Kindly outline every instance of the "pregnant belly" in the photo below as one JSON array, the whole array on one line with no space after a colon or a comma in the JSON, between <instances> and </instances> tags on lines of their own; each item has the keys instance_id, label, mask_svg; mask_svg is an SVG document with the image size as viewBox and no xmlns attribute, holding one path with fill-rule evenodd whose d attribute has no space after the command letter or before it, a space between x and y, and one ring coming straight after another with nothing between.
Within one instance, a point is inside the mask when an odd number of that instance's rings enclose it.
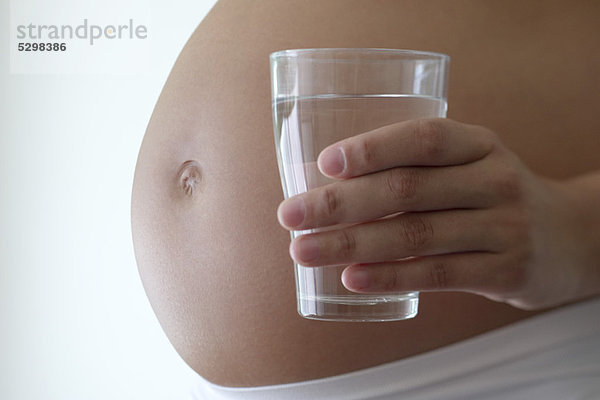
<instances>
[{"instance_id":1,"label":"pregnant belly","mask_svg":"<svg viewBox=\"0 0 600 400\"><path fill-rule=\"evenodd\" d=\"M390 20L389 15L401 2L378 2L369 15L382 21L377 30L361 28L363 2L352 9L347 1L313 2L322 8L307 9L304 2L219 2L187 43L165 86L144 137L136 170L132 202L132 225L136 256L143 285L163 329L182 358L202 376L220 385L251 386L284 383L330 376L393 361L455 342L525 317L531 314L474 295L454 293L422 293L419 316L409 321L367 324L318 322L302 319L296 312L293 264L288 254L289 234L277 224L276 209L283 197L276 162L271 120L268 53L284 48L313 47L405 47L452 52L452 48L434 47L436 37L441 42L450 35L435 29L438 20L433 19L429 39L417 34L430 19L404 10L405 24ZM469 107L479 107L469 99L457 97L454 108L458 116L474 115L479 123L506 127L497 110L469 112ZM489 74L498 86L494 100L501 103L503 82L496 83L498 74ZM295 14L294 24L283 24L290 12ZM410 29L412 19L420 21L420 29ZM457 35L464 31L460 21L455 21ZM453 81L460 87L462 77L459 71ZM492 90L484 80L482 91ZM506 104L515 101L507 94Z\"/></svg>"}]
</instances>

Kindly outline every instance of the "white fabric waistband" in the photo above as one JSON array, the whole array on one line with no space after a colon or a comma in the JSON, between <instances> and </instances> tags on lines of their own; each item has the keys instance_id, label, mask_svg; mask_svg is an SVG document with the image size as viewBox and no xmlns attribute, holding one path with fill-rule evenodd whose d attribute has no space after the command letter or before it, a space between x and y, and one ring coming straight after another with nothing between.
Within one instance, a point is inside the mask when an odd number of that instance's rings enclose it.
<instances>
[{"instance_id":1,"label":"white fabric waistband","mask_svg":"<svg viewBox=\"0 0 600 400\"><path fill-rule=\"evenodd\" d=\"M215 385L200 377L191 399L224 400L228 399L261 400L288 400L321 399L330 400L397 399L418 400L423 399L522 398L518 397L506 397L508 392L516 387L525 387L541 382L556 382L560 380L572 380L574 385L581 386L577 379L590 379L599 383L593 392L600 393L600 299L593 299L548 312L469 339L458 343L402 360L337 376L289 384L246 388L232 388ZM504 397L481 396L482 393L505 393ZM547 391L554 390L549 383Z\"/></svg>"}]
</instances>

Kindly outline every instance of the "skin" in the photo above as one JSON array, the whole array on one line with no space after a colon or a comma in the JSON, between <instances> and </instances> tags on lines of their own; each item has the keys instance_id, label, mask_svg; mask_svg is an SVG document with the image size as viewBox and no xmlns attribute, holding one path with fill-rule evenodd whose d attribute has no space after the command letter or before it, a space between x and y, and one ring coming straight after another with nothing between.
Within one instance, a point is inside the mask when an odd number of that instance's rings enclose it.
<instances>
[{"instance_id":1,"label":"skin","mask_svg":"<svg viewBox=\"0 0 600 400\"><path fill-rule=\"evenodd\" d=\"M600 7L596 1L545 2L417 1L379 0L367 2L358 0L225 0L217 3L189 40L175 64L158 101L140 149L132 193L132 231L137 262L146 293L166 335L183 359L197 372L214 383L229 386L253 386L286 383L331 376L409 357L481 334L597 292L597 267L598 209L598 177L592 173L600 168L599 114L600 76L597 72ZM418 317L407 321L370 324L316 322L297 316L289 232L279 225L277 211L283 199L273 141L268 54L279 49L313 47L384 47L437 51L451 55L448 122L413 122L366 133L361 138L375 154L366 164L358 142L343 142L347 169L338 176L328 154L321 154L321 169L339 178L339 209L331 215L320 212L320 201L306 200L307 219L302 224L327 224L350 217L361 223L354 251L343 256L355 263L373 262L373 250L360 238L381 236L387 229L406 233L407 239L386 243L384 261L418 251L424 257L401 266L367 266L378 289L399 285L413 289L444 289L421 293ZM420 129L429 139L414 149L424 157L417 159L408 151L387 152L381 148L402 146L386 136L394 131L407 141ZM379 195L358 213L350 195L361 184ZM386 227L368 221L392 210L410 210ZM356 265L345 273L345 283L352 288L356 277ZM320 257L336 258L330 251L333 246L319 246ZM448 203L435 203L441 190ZM292 254L301 255L294 243ZM442 186L449 179L453 187Z\"/></svg>"},{"instance_id":2,"label":"skin","mask_svg":"<svg viewBox=\"0 0 600 400\"><path fill-rule=\"evenodd\" d=\"M342 281L348 289L361 293L379 293L416 290L450 290L471 292L524 309L540 309L583 299L600 293L600 212L587 208L600 199L600 172L580 180L556 181L537 177L488 129L444 119L412 120L391 125L341 141L323 150L318 159L320 171L339 181L287 199L279 208L279 220L286 228L301 230L347 223L355 224L348 228L300 236L291 243L290 254L297 262L307 266L351 264L342 273ZM376 219L396 213L403 214L383 220Z\"/></svg>"}]
</instances>

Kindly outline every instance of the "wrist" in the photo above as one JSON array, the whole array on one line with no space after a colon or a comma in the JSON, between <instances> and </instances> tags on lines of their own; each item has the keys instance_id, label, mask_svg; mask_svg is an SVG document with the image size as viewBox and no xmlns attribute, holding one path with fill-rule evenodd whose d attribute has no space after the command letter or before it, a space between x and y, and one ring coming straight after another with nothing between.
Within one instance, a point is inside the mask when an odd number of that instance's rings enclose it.
<instances>
[{"instance_id":1,"label":"wrist","mask_svg":"<svg viewBox=\"0 0 600 400\"><path fill-rule=\"evenodd\" d=\"M576 247L580 252L578 259L583 270L580 292L581 298L600 294L600 171L569 179L561 183L563 193L568 202L570 210L569 214L573 216L571 223L575 232L575 240L579 242Z\"/></svg>"}]
</instances>

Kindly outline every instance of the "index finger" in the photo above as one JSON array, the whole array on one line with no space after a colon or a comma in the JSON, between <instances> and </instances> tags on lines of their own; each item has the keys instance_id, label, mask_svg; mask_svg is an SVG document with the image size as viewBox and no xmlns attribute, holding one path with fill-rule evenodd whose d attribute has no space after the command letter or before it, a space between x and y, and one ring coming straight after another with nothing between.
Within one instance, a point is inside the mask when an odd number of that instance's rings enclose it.
<instances>
[{"instance_id":1,"label":"index finger","mask_svg":"<svg viewBox=\"0 0 600 400\"><path fill-rule=\"evenodd\" d=\"M484 127L466 124L443 118L412 120L385 126L338 142L324 149L318 157L318 166L322 173L328 176L338 178L349 178L395 167L412 166L444 166L465 164L479 160L492 151L494 134Z\"/></svg>"}]
</instances>

